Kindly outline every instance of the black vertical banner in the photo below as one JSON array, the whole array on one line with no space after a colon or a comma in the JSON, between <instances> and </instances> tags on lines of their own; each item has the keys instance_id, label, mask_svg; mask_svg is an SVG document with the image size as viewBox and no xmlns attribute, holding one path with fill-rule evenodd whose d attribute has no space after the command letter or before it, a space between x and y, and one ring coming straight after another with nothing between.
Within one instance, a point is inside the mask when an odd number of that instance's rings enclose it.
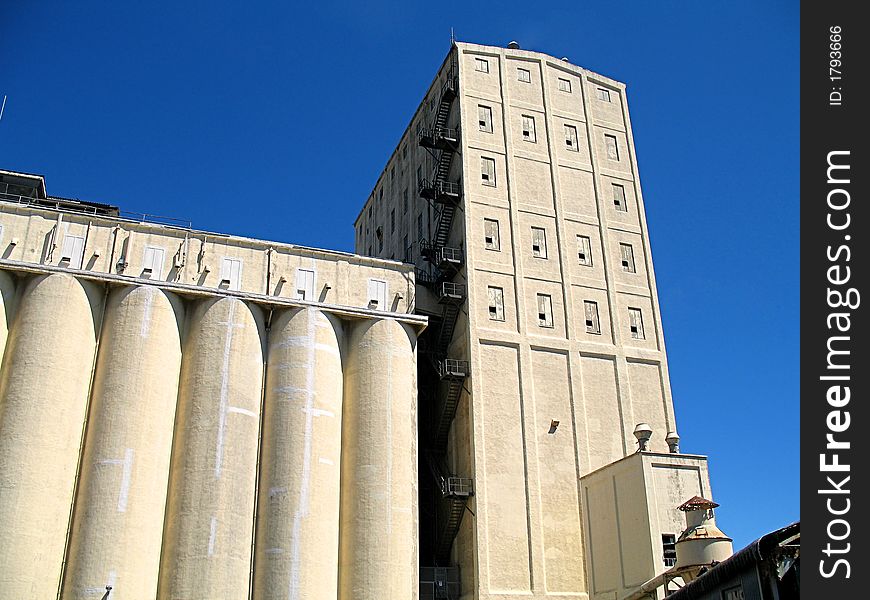
<instances>
[{"instance_id":1,"label":"black vertical banner","mask_svg":"<svg viewBox=\"0 0 870 600\"><path fill-rule=\"evenodd\" d=\"M870 23L859 15L865 7L862 3L832 0L801 3L801 163L800 167L801 213L801 589L805 598L866 598L870 533L867 526L870 452L870 342L867 313L870 308L870 290L866 285L870 260L867 250L870 233L870 213L867 181L870 175L867 158L868 112L870 105L866 91ZM771 424L771 435L788 435Z\"/></svg>"}]
</instances>

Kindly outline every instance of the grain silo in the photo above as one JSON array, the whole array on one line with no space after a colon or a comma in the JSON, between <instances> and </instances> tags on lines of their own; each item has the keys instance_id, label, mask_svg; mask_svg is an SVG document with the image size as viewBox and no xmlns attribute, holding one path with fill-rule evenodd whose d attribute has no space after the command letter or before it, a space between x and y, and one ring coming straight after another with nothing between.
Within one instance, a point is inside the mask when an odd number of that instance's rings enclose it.
<instances>
[{"instance_id":1,"label":"grain silo","mask_svg":"<svg viewBox=\"0 0 870 600\"><path fill-rule=\"evenodd\" d=\"M135 600L141 598L309 598L354 600L390 592L395 599L416 595L416 339L427 319L413 314L413 270L400 263L120 218L111 206L47 199L39 183L15 204L0 201L0 243L7 247L0 264L0 347L4 355L0 377L0 558L0 597L87 599ZM21 188L35 177L5 172Z\"/></svg>"}]
</instances>

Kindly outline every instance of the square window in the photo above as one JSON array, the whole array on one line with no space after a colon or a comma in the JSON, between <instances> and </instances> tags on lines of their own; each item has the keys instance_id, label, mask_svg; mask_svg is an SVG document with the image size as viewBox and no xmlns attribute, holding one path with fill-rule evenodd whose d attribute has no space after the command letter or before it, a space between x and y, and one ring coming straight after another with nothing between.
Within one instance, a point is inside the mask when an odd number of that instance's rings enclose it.
<instances>
[{"instance_id":1,"label":"square window","mask_svg":"<svg viewBox=\"0 0 870 600\"><path fill-rule=\"evenodd\" d=\"M616 137L612 135L605 135L605 143L607 155L608 159L616 161L619 161L619 154Z\"/></svg>"},{"instance_id":2,"label":"square window","mask_svg":"<svg viewBox=\"0 0 870 600\"><path fill-rule=\"evenodd\" d=\"M579 150L578 134L576 126L570 125L565 125L565 139L566 147L570 150L575 152Z\"/></svg>"},{"instance_id":3,"label":"square window","mask_svg":"<svg viewBox=\"0 0 870 600\"><path fill-rule=\"evenodd\" d=\"M495 160L487 157L481 157L481 180L484 185L492 186L496 186L495 171Z\"/></svg>"},{"instance_id":4,"label":"square window","mask_svg":"<svg viewBox=\"0 0 870 600\"><path fill-rule=\"evenodd\" d=\"M586 332L597 335L601 333L598 306L596 302L592 301L584 301L584 311Z\"/></svg>"},{"instance_id":5,"label":"square window","mask_svg":"<svg viewBox=\"0 0 870 600\"><path fill-rule=\"evenodd\" d=\"M492 111L490 107L482 105L478 105L479 130L488 133L493 133Z\"/></svg>"},{"instance_id":6,"label":"square window","mask_svg":"<svg viewBox=\"0 0 870 600\"><path fill-rule=\"evenodd\" d=\"M545 229L542 228L532 227L532 253L535 258L547 258L546 235Z\"/></svg>"},{"instance_id":7,"label":"square window","mask_svg":"<svg viewBox=\"0 0 870 600\"><path fill-rule=\"evenodd\" d=\"M611 102L611 95L609 90L602 88L598 88L597 93L598 99L605 102Z\"/></svg>"},{"instance_id":8,"label":"square window","mask_svg":"<svg viewBox=\"0 0 870 600\"><path fill-rule=\"evenodd\" d=\"M553 328L553 316L551 295L537 294L538 324L540 327L549 328Z\"/></svg>"},{"instance_id":9,"label":"square window","mask_svg":"<svg viewBox=\"0 0 870 600\"><path fill-rule=\"evenodd\" d=\"M632 339L645 339L645 335L641 310L637 308L629 308L630 332Z\"/></svg>"},{"instance_id":10,"label":"square window","mask_svg":"<svg viewBox=\"0 0 870 600\"><path fill-rule=\"evenodd\" d=\"M579 264L592 267L591 241L588 236L577 235L578 253Z\"/></svg>"},{"instance_id":11,"label":"square window","mask_svg":"<svg viewBox=\"0 0 870 600\"><path fill-rule=\"evenodd\" d=\"M490 320L499 321L505 321L504 308L504 298L503 289L498 287L488 286L488 310Z\"/></svg>"},{"instance_id":12,"label":"square window","mask_svg":"<svg viewBox=\"0 0 870 600\"><path fill-rule=\"evenodd\" d=\"M523 141L536 142L536 138L535 123L534 117L526 115L522 115L522 131Z\"/></svg>"},{"instance_id":13,"label":"square window","mask_svg":"<svg viewBox=\"0 0 870 600\"><path fill-rule=\"evenodd\" d=\"M485 73L489 73L489 64L488 60L480 58L475 58L475 70L479 72Z\"/></svg>"},{"instance_id":14,"label":"square window","mask_svg":"<svg viewBox=\"0 0 870 600\"><path fill-rule=\"evenodd\" d=\"M497 220L488 219L484 219L485 249L499 251L500 249L500 245L499 224Z\"/></svg>"},{"instance_id":15,"label":"square window","mask_svg":"<svg viewBox=\"0 0 870 600\"><path fill-rule=\"evenodd\" d=\"M559 78L558 81L558 89L561 91L571 93L571 84L570 80Z\"/></svg>"},{"instance_id":16,"label":"square window","mask_svg":"<svg viewBox=\"0 0 870 600\"><path fill-rule=\"evenodd\" d=\"M518 81L526 83L531 83L531 74L529 70L522 68L517 68L517 75Z\"/></svg>"},{"instance_id":17,"label":"square window","mask_svg":"<svg viewBox=\"0 0 870 600\"><path fill-rule=\"evenodd\" d=\"M620 243L621 266L623 271L631 273L635 273L636 271L635 262L633 254L633 248L630 244Z\"/></svg>"},{"instance_id":18,"label":"square window","mask_svg":"<svg viewBox=\"0 0 870 600\"><path fill-rule=\"evenodd\" d=\"M612 184L613 194L613 199L614 205L617 211L623 212L627 212L627 206L624 186L617 184Z\"/></svg>"}]
</instances>

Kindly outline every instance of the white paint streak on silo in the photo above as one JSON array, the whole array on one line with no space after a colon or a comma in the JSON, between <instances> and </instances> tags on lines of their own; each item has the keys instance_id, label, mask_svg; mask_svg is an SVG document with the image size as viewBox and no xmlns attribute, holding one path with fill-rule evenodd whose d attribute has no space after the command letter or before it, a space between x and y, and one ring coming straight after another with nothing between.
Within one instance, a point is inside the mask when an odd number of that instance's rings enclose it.
<instances>
[{"instance_id":1,"label":"white paint streak on silo","mask_svg":"<svg viewBox=\"0 0 870 600\"><path fill-rule=\"evenodd\" d=\"M247 598L249 588L260 404L263 378L262 314L234 297L200 302L191 315L184 351L172 461L158 599L176 599Z\"/></svg>"},{"instance_id":2,"label":"white paint streak on silo","mask_svg":"<svg viewBox=\"0 0 870 600\"><path fill-rule=\"evenodd\" d=\"M393 319L358 322L353 328L348 345L342 435L339 599L344 600L404 600L417 598L417 497L416 380L413 336Z\"/></svg>"},{"instance_id":3,"label":"white paint streak on silo","mask_svg":"<svg viewBox=\"0 0 870 600\"><path fill-rule=\"evenodd\" d=\"M0 598L54 598L57 594L66 538L96 345L95 314L101 310L102 292L95 287L65 274L53 274L32 279L24 290L19 309L9 333L0 385L0 549Z\"/></svg>"},{"instance_id":4,"label":"white paint streak on silo","mask_svg":"<svg viewBox=\"0 0 870 600\"><path fill-rule=\"evenodd\" d=\"M16 287L14 278L4 271L0 270L0 365L2 365L2 361L7 340L9 327L11 325L14 313L15 297L15 291Z\"/></svg>"},{"instance_id":5,"label":"white paint streak on silo","mask_svg":"<svg viewBox=\"0 0 870 600\"><path fill-rule=\"evenodd\" d=\"M337 595L340 481L341 421L343 386L339 336L329 319L318 310L304 309L285 312L273 318L267 372L260 489L269 493L260 493L255 566L254 598L258 600L274 599L303 600L335 600Z\"/></svg>"},{"instance_id":6,"label":"white paint streak on silo","mask_svg":"<svg viewBox=\"0 0 870 600\"><path fill-rule=\"evenodd\" d=\"M156 592L181 357L180 323L184 317L180 299L153 286L117 288L109 296L100 344L69 552L69 560L63 588L62 599L94 598L89 589L104 589L108 572L114 572L117 582L111 596L115 600L155 596Z\"/></svg>"}]
</instances>

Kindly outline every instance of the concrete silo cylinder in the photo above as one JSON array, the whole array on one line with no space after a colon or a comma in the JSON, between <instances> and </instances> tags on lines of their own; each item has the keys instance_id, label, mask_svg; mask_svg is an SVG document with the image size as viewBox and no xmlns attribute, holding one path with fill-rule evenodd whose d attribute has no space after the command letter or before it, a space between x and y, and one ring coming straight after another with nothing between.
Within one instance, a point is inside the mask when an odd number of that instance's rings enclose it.
<instances>
[{"instance_id":1,"label":"concrete silo cylinder","mask_svg":"<svg viewBox=\"0 0 870 600\"><path fill-rule=\"evenodd\" d=\"M417 469L416 374L413 336L395 320L364 320L354 325L348 341L342 435L339 599L344 600L405 600L418 598L417 543Z\"/></svg>"},{"instance_id":2,"label":"concrete silo cylinder","mask_svg":"<svg viewBox=\"0 0 870 600\"><path fill-rule=\"evenodd\" d=\"M100 313L103 291L64 273L33 278L26 286L8 337L0 385L0 552L0 598L52 598L57 596L66 539L96 346L95 313Z\"/></svg>"},{"instance_id":3,"label":"concrete silo cylinder","mask_svg":"<svg viewBox=\"0 0 870 600\"><path fill-rule=\"evenodd\" d=\"M273 317L269 339L264 410L254 577L254 598L258 600L275 599L337 600L342 399L343 387L339 336L329 319L316 309L303 309L284 312Z\"/></svg>"},{"instance_id":4,"label":"concrete silo cylinder","mask_svg":"<svg viewBox=\"0 0 870 600\"><path fill-rule=\"evenodd\" d=\"M200 302L190 315L187 337L184 345L165 524L158 592L158 599L184 599L246 598L249 591L258 446L259 418L263 378L262 318L259 310L234 297Z\"/></svg>"},{"instance_id":5,"label":"concrete silo cylinder","mask_svg":"<svg viewBox=\"0 0 870 600\"><path fill-rule=\"evenodd\" d=\"M181 357L180 323L183 314L179 299L154 286L118 288L109 295L103 324L84 448L66 573L64 579L62 599L91 599L103 595L106 585L112 585L112 600L154 597L156 592Z\"/></svg>"}]
</instances>

